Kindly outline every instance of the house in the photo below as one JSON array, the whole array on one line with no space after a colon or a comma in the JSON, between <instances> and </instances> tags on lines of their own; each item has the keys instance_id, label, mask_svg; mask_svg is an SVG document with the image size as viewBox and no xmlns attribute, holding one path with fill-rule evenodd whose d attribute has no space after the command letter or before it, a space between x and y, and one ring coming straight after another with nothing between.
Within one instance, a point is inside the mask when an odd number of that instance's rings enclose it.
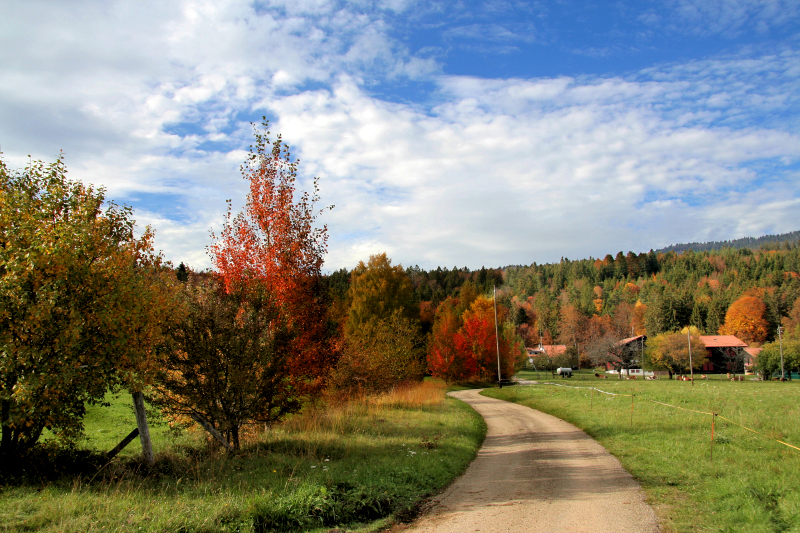
<instances>
[{"instance_id":1,"label":"house","mask_svg":"<svg viewBox=\"0 0 800 533\"><path fill-rule=\"evenodd\" d=\"M699 336L706 348L708 361L702 366L700 370L707 373L732 373L744 371L745 364L751 364L750 355L744 350L749 346L734 335L708 335L710 336Z\"/></svg>"},{"instance_id":2,"label":"house","mask_svg":"<svg viewBox=\"0 0 800 533\"><path fill-rule=\"evenodd\" d=\"M641 373L641 367L642 357L646 344L647 335L639 335L620 340L613 345L609 351L606 367L606 371L616 371L631 375L632 374ZM638 372L633 371L638 369Z\"/></svg>"},{"instance_id":3,"label":"house","mask_svg":"<svg viewBox=\"0 0 800 533\"><path fill-rule=\"evenodd\" d=\"M531 348L526 348L526 350L530 356L539 355L546 355L550 357L555 357L561 355L565 353L567 349L567 345L544 345L540 343L538 346Z\"/></svg>"},{"instance_id":4,"label":"house","mask_svg":"<svg viewBox=\"0 0 800 533\"><path fill-rule=\"evenodd\" d=\"M747 354L745 364L745 373L751 374L754 373L753 368L757 361L758 354L763 351L763 348L748 347L744 348L744 350Z\"/></svg>"},{"instance_id":5,"label":"house","mask_svg":"<svg viewBox=\"0 0 800 533\"><path fill-rule=\"evenodd\" d=\"M531 348L526 348L528 360L528 364L535 365L534 357L545 357L551 361L555 358L566 354L567 345L542 345L541 342L538 346Z\"/></svg>"}]
</instances>

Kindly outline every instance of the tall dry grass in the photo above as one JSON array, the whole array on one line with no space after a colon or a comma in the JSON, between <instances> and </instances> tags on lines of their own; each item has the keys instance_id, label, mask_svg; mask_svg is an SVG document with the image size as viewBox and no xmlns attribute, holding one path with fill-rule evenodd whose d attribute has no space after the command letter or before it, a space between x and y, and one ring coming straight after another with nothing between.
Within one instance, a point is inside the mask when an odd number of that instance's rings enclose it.
<instances>
[{"instance_id":1,"label":"tall dry grass","mask_svg":"<svg viewBox=\"0 0 800 533\"><path fill-rule=\"evenodd\" d=\"M352 431L353 421L384 416L393 410L400 409L435 408L443 404L447 387L444 382L437 380L428 380L423 382L402 384L385 393L375 395L355 394L344 397L340 395L330 395L321 402L309 407L299 414L283 422L279 428L289 433L302 433L308 436L330 434L341 435Z\"/></svg>"}]
</instances>

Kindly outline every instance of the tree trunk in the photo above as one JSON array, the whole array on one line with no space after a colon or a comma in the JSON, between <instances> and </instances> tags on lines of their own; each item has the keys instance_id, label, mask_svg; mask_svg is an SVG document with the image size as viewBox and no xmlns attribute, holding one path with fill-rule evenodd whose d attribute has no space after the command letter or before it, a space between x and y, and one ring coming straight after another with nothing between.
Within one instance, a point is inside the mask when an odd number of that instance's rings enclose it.
<instances>
[{"instance_id":1,"label":"tree trunk","mask_svg":"<svg viewBox=\"0 0 800 533\"><path fill-rule=\"evenodd\" d=\"M143 394L139 392L132 393L135 410L137 423L144 461L149 466L154 465L154 457L151 439L145 411Z\"/></svg>"},{"instance_id":2,"label":"tree trunk","mask_svg":"<svg viewBox=\"0 0 800 533\"><path fill-rule=\"evenodd\" d=\"M231 450L232 448L230 443L207 421L200 415L196 413L191 413L191 418L197 422L208 432L223 445L226 449Z\"/></svg>"}]
</instances>

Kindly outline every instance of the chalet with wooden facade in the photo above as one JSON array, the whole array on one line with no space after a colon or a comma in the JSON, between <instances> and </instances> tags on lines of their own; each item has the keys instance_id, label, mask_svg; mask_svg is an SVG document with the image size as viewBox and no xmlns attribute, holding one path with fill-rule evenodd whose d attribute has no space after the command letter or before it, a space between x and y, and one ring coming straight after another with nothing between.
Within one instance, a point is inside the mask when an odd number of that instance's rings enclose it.
<instances>
[{"instance_id":1,"label":"chalet with wooden facade","mask_svg":"<svg viewBox=\"0 0 800 533\"><path fill-rule=\"evenodd\" d=\"M750 356L745 350L749 345L733 335L710 335L699 337L704 344L706 349L708 361L702 366L700 370L707 373L729 373L744 372L746 365L752 363Z\"/></svg>"}]
</instances>

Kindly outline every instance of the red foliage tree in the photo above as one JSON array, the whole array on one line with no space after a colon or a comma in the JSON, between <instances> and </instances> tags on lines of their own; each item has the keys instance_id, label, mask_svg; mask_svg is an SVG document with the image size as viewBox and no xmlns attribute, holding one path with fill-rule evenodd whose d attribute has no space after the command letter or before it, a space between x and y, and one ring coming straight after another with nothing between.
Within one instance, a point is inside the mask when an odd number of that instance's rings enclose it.
<instances>
[{"instance_id":1,"label":"red foliage tree","mask_svg":"<svg viewBox=\"0 0 800 533\"><path fill-rule=\"evenodd\" d=\"M249 308L262 309L259 324L262 334L256 342L242 344L255 354L248 359L250 367L246 373L254 379L260 375L268 376L262 388L275 387L279 381L282 390L292 390L292 395L263 397L263 409L282 414L298 409L303 398L320 391L335 357L330 339L324 293L321 282L321 268L327 247L327 227L317 228L315 222L320 212L314 208L319 199L316 179L312 194L305 192L296 198L297 161L292 160L289 150L279 135L275 142L269 141L266 120L263 131L254 126L256 142L241 169L244 179L249 181L250 190L244 210L233 217L230 206L222 233L208 249L224 292L235 301L241 302L239 315L244 316ZM246 321L235 318L231 335L238 335ZM188 409L210 418L212 413L204 413L196 403ZM243 389L244 385L227 383L226 390ZM284 409L272 404L277 401L287 402ZM201 357L188 351L186 357ZM250 420L259 420L259 416L251 416Z\"/></svg>"},{"instance_id":2,"label":"red foliage tree","mask_svg":"<svg viewBox=\"0 0 800 533\"><path fill-rule=\"evenodd\" d=\"M468 310L463 314L463 325L453 338L455 346L465 359L473 359L477 368L477 375L482 379L491 379L497 376L498 339L496 334L494 310L492 301L482 297L475 300ZM505 308L500 307L498 311L498 322L501 324L499 342L501 377L505 379L509 378L513 375L517 363L523 355L523 349L522 344L513 332L513 327L507 327L505 323Z\"/></svg>"},{"instance_id":3,"label":"red foliage tree","mask_svg":"<svg viewBox=\"0 0 800 533\"><path fill-rule=\"evenodd\" d=\"M429 372L435 377L443 379L449 383L457 381L465 381L473 378L477 373L477 367L475 359L470 355L456 348L454 340L462 325L462 321L458 311L458 301L452 298L447 298L437 309L430 338L429 337L427 359Z\"/></svg>"}]
</instances>

